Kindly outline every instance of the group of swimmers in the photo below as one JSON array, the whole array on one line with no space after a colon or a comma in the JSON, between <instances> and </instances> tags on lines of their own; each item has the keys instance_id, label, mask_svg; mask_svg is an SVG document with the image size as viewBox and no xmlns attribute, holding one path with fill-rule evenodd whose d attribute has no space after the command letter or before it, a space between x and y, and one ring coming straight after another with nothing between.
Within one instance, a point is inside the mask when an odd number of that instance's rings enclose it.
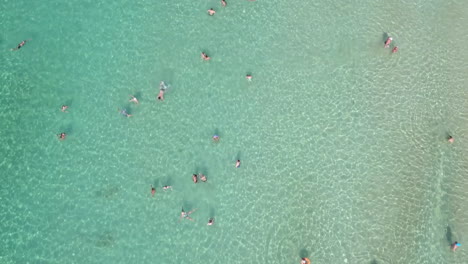
<instances>
[{"instance_id":1,"label":"group of swimmers","mask_svg":"<svg viewBox=\"0 0 468 264\"><path fill-rule=\"evenodd\" d=\"M392 37L388 37L384 43L384 48L389 48L393 40L393 38ZM392 50L392 53L394 53L398 52L398 46L394 46Z\"/></svg>"}]
</instances>

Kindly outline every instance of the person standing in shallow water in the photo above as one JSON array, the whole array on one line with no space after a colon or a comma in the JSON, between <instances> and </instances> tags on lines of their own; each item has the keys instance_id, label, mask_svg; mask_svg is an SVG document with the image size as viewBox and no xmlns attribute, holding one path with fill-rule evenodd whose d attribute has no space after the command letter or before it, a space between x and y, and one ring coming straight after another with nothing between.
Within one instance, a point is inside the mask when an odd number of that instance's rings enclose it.
<instances>
[{"instance_id":1,"label":"person standing in shallow water","mask_svg":"<svg viewBox=\"0 0 468 264\"><path fill-rule=\"evenodd\" d=\"M211 8L206 12L211 16L212 16L217 12L212 8Z\"/></svg>"}]
</instances>

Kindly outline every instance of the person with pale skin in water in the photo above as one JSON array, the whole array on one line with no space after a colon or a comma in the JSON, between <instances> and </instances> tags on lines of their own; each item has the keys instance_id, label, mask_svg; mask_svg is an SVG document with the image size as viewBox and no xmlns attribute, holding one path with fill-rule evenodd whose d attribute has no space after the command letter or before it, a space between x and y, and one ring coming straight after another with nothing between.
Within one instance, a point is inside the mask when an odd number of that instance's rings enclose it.
<instances>
[{"instance_id":1,"label":"person with pale skin in water","mask_svg":"<svg viewBox=\"0 0 468 264\"><path fill-rule=\"evenodd\" d=\"M210 60L211 59L206 53L202 52L201 54L201 58L206 61Z\"/></svg>"},{"instance_id":2,"label":"person with pale skin in water","mask_svg":"<svg viewBox=\"0 0 468 264\"><path fill-rule=\"evenodd\" d=\"M447 140L448 140L449 143L454 143L454 138L451 136L449 136Z\"/></svg>"},{"instance_id":3,"label":"person with pale skin in water","mask_svg":"<svg viewBox=\"0 0 468 264\"><path fill-rule=\"evenodd\" d=\"M241 161L239 160L237 160L235 167L238 168L240 167L241 163Z\"/></svg>"},{"instance_id":4,"label":"person with pale skin in water","mask_svg":"<svg viewBox=\"0 0 468 264\"><path fill-rule=\"evenodd\" d=\"M211 8L207 11L210 16L212 16L217 12L212 8Z\"/></svg>"},{"instance_id":5,"label":"person with pale skin in water","mask_svg":"<svg viewBox=\"0 0 468 264\"><path fill-rule=\"evenodd\" d=\"M16 48L10 50L14 51L18 50L23 47L26 43L26 42L32 40L30 39L26 39L28 40L24 40L20 43L18 45Z\"/></svg>"},{"instance_id":6,"label":"person with pale skin in water","mask_svg":"<svg viewBox=\"0 0 468 264\"><path fill-rule=\"evenodd\" d=\"M169 189L173 190L172 187L173 186L169 186L165 185L167 186L163 186L163 190L165 191Z\"/></svg>"},{"instance_id":7,"label":"person with pale skin in water","mask_svg":"<svg viewBox=\"0 0 468 264\"><path fill-rule=\"evenodd\" d=\"M193 182L196 184L198 182L198 178L197 174L193 174L192 177Z\"/></svg>"},{"instance_id":8,"label":"person with pale skin in water","mask_svg":"<svg viewBox=\"0 0 468 264\"><path fill-rule=\"evenodd\" d=\"M206 176L203 174L199 174L199 176L202 182L206 182L207 180Z\"/></svg>"},{"instance_id":9,"label":"person with pale skin in water","mask_svg":"<svg viewBox=\"0 0 468 264\"><path fill-rule=\"evenodd\" d=\"M250 81L252 80L252 75L248 74L247 73L246 78L249 82Z\"/></svg>"},{"instance_id":10,"label":"person with pale skin in water","mask_svg":"<svg viewBox=\"0 0 468 264\"><path fill-rule=\"evenodd\" d=\"M211 218L207 221L209 222L206 224L210 226L214 224L214 218Z\"/></svg>"},{"instance_id":11,"label":"person with pale skin in water","mask_svg":"<svg viewBox=\"0 0 468 264\"><path fill-rule=\"evenodd\" d=\"M221 3L224 8L227 4L225 0L221 0Z\"/></svg>"},{"instance_id":12,"label":"person with pale skin in water","mask_svg":"<svg viewBox=\"0 0 468 264\"><path fill-rule=\"evenodd\" d=\"M394 53L398 52L398 46L396 46L392 49L392 53Z\"/></svg>"},{"instance_id":13,"label":"person with pale skin in water","mask_svg":"<svg viewBox=\"0 0 468 264\"><path fill-rule=\"evenodd\" d=\"M65 133L61 133L56 136L60 139L58 140L61 140L62 141L66 139L66 134Z\"/></svg>"},{"instance_id":14,"label":"person with pale skin in water","mask_svg":"<svg viewBox=\"0 0 468 264\"><path fill-rule=\"evenodd\" d=\"M385 40L384 48L388 48L390 45L393 39L394 38L388 37L386 41Z\"/></svg>"},{"instance_id":15,"label":"person with pale skin in water","mask_svg":"<svg viewBox=\"0 0 468 264\"><path fill-rule=\"evenodd\" d=\"M191 214L197 210L197 209L192 210L188 212L185 212L183 208L182 207L181 215L179 219L179 221L184 218L188 219L189 220L194 221L190 216L189 218L190 214Z\"/></svg>"},{"instance_id":16,"label":"person with pale skin in water","mask_svg":"<svg viewBox=\"0 0 468 264\"><path fill-rule=\"evenodd\" d=\"M66 111L68 108L68 106L64 105L62 105L61 110L63 112L68 113L68 111Z\"/></svg>"},{"instance_id":17,"label":"person with pale skin in water","mask_svg":"<svg viewBox=\"0 0 468 264\"><path fill-rule=\"evenodd\" d=\"M156 190L151 184L151 192L152 196L154 196L156 192Z\"/></svg>"},{"instance_id":18,"label":"person with pale skin in water","mask_svg":"<svg viewBox=\"0 0 468 264\"><path fill-rule=\"evenodd\" d=\"M457 248L461 246L461 244L456 241L451 245L452 252L453 251L454 253L457 249Z\"/></svg>"},{"instance_id":19,"label":"person with pale skin in water","mask_svg":"<svg viewBox=\"0 0 468 264\"><path fill-rule=\"evenodd\" d=\"M139 102L136 97L132 96L134 95L128 95L132 98L128 101L130 102L133 102L137 104L139 104Z\"/></svg>"}]
</instances>

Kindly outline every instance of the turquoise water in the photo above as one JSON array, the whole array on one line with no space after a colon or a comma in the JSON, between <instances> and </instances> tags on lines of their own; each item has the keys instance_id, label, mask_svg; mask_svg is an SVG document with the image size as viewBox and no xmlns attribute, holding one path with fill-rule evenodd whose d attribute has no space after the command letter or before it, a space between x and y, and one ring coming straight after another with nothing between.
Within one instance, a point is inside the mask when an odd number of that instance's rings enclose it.
<instances>
[{"instance_id":1,"label":"turquoise water","mask_svg":"<svg viewBox=\"0 0 468 264\"><path fill-rule=\"evenodd\" d=\"M313 263L465 263L468 232L468 184L464 181L468 166L464 160L468 128L466 32L468 5L462 1L324 1L310 3L289 1L229 1L225 9L216 1L114 1L103 4L93 1L5 1L1 3L0 68L1 168L0 207L0 263L243 263L299 263L300 257L309 257ZM384 32L390 34L401 50L392 56L389 49L383 49ZM162 103L155 100L161 79L171 84ZM181 206L186 210L199 209L191 215L195 221L179 221ZM209 182L193 184L191 174L206 173ZM454 254L448 245L455 239L464 245ZM20 51L10 52L21 40L32 38ZM118 114L117 108L126 108L133 116L128 119ZM199 59L202 50L213 58L208 63ZM129 104L129 94L139 97L140 105ZM69 136L62 143L54 135L65 131ZM204 12L212 6L218 11L212 18ZM69 114L59 111L62 104L70 105ZM210 139L215 132L222 137L218 144ZM163 185L173 185L173 191L162 192ZM209 217L215 217L215 226L206 226ZM454 145L445 140L448 134L455 136ZM243 161L240 169L233 168L237 158ZM151 185L158 187L155 197L151 197ZM253 81L244 80L246 73L252 73Z\"/></svg>"}]
</instances>

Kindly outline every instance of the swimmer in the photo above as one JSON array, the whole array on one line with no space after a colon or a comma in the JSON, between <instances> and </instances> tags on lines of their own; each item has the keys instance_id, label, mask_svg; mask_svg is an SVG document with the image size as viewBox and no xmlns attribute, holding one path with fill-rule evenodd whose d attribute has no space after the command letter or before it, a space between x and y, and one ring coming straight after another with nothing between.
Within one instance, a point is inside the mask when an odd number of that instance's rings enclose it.
<instances>
[{"instance_id":1,"label":"swimmer","mask_svg":"<svg viewBox=\"0 0 468 264\"><path fill-rule=\"evenodd\" d=\"M394 53L398 52L398 46L396 46L392 49L392 53Z\"/></svg>"},{"instance_id":2,"label":"swimmer","mask_svg":"<svg viewBox=\"0 0 468 264\"><path fill-rule=\"evenodd\" d=\"M58 140L65 140L66 138L66 133L63 133L63 132L59 134L56 136L60 139Z\"/></svg>"},{"instance_id":3,"label":"swimmer","mask_svg":"<svg viewBox=\"0 0 468 264\"><path fill-rule=\"evenodd\" d=\"M139 104L139 102L136 97L132 96L134 95L128 95L132 98L128 101L130 102L133 102L137 104Z\"/></svg>"},{"instance_id":4,"label":"swimmer","mask_svg":"<svg viewBox=\"0 0 468 264\"><path fill-rule=\"evenodd\" d=\"M197 174L193 174L192 177L193 182L196 184L198 182L198 178Z\"/></svg>"},{"instance_id":5,"label":"swimmer","mask_svg":"<svg viewBox=\"0 0 468 264\"><path fill-rule=\"evenodd\" d=\"M199 174L199 176L201 180L201 181L206 182L207 180L206 176L202 174Z\"/></svg>"},{"instance_id":6,"label":"swimmer","mask_svg":"<svg viewBox=\"0 0 468 264\"><path fill-rule=\"evenodd\" d=\"M192 221L195 221L190 217L188 216L197 210L197 209L192 210L188 212L185 212L183 208L182 207L181 215L179 219L179 221L184 218L188 219Z\"/></svg>"},{"instance_id":7,"label":"swimmer","mask_svg":"<svg viewBox=\"0 0 468 264\"><path fill-rule=\"evenodd\" d=\"M121 109L123 110L118 109L119 113L127 117L131 117L133 115L127 114L129 113L125 110L127 109Z\"/></svg>"},{"instance_id":8,"label":"swimmer","mask_svg":"<svg viewBox=\"0 0 468 264\"><path fill-rule=\"evenodd\" d=\"M454 143L454 138L451 136L448 137L448 142L450 143Z\"/></svg>"},{"instance_id":9,"label":"swimmer","mask_svg":"<svg viewBox=\"0 0 468 264\"><path fill-rule=\"evenodd\" d=\"M173 191L172 186L166 186L168 185L164 186L163 187L164 192L165 191L169 189L171 189L172 192L172 189Z\"/></svg>"},{"instance_id":10,"label":"swimmer","mask_svg":"<svg viewBox=\"0 0 468 264\"><path fill-rule=\"evenodd\" d=\"M212 16L216 13L214 9L213 8L211 8L208 10L207 11L210 16Z\"/></svg>"},{"instance_id":11,"label":"swimmer","mask_svg":"<svg viewBox=\"0 0 468 264\"><path fill-rule=\"evenodd\" d=\"M151 184L151 192L152 196L154 196L156 192L156 190Z\"/></svg>"},{"instance_id":12,"label":"swimmer","mask_svg":"<svg viewBox=\"0 0 468 264\"><path fill-rule=\"evenodd\" d=\"M218 142L220 138L219 136L215 134L216 135L213 135L212 139L213 137L213 141Z\"/></svg>"},{"instance_id":13,"label":"swimmer","mask_svg":"<svg viewBox=\"0 0 468 264\"><path fill-rule=\"evenodd\" d=\"M312 262L307 258L301 258L301 264L309 264Z\"/></svg>"},{"instance_id":14,"label":"swimmer","mask_svg":"<svg viewBox=\"0 0 468 264\"><path fill-rule=\"evenodd\" d=\"M235 167L238 168L240 167L241 163L241 161L239 160L237 160Z\"/></svg>"},{"instance_id":15,"label":"swimmer","mask_svg":"<svg viewBox=\"0 0 468 264\"><path fill-rule=\"evenodd\" d=\"M224 8L227 4L225 0L221 0L221 3Z\"/></svg>"},{"instance_id":16,"label":"swimmer","mask_svg":"<svg viewBox=\"0 0 468 264\"><path fill-rule=\"evenodd\" d=\"M248 74L247 73L246 78L249 82L250 81L252 80L252 75Z\"/></svg>"},{"instance_id":17,"label":"swimmer","mask_svg":"<svg viewBox=\"0 0 468 264\"><path fill-rule=\"evenodd\" d=\"M206 61L210 60L211 59L206 53L202 52L201 54L201 58Z\"/></svg>"},{"instance_id":18,"label":"swimmer","mask_svg":"<svg viewBox=\"0 0 468 264\"><path fill-rule=\"evenodd\" d=\"M62 105L61 110L63 112L68 113L68 111L66 111L68 108L68 106L64 105Z\"/></svg>"},{"instance_id":19,"label":"swimmer","mask_svg":"<svg viewBox=\"0 0 468 264\"><path fill-rule=\"evenodd\" d=\"M211 218L207 221L209 222L206 224L210 226L214 224L214 218Z\"/></svg>"},{"instance_id":20,"label":"swimmer","mask_svg":"<svg viewBox=\"0 0 468 264\"><path fill-rule=\"evenodd\" d=\"M160 91L157 98L158 100L163 101L164 99L164 95L165 91L167 88L163 80L162 82L161 80L160 85Z\"/></svg>"},{"instance_id":21,"label":"swimmer","mask_svg":"<svg viewBox=\"0 0 468 264\"><path fill-rule=\"evenodd\" d=\"M389 36L385 42L384 47L384 48L388 48L390 45L393 39L390 37Z\"/></svg>"},{"instance_id":22,"label":"swimmer","mask_svg":"<svg viewBox=\"0 0 468 264\"><path fill-rule=\"evenodd\" d=\"M30 39L26 39L28 40L24 40L20 43L18 45L16 48L10 50L14 51L18 50L26 44L26 42L32 40Z\"/></svg>"},{"instance_id":23,"label":"swimmer","mask_svg":"<svg viewBox=\"0 0 468 264\"><path fill-rule=\"evenodd\" d=\"M451 248L454 253L455 252L457 248L461 246L461 244L456 241L451 245Z\"/></svg>"}]
</instances>

